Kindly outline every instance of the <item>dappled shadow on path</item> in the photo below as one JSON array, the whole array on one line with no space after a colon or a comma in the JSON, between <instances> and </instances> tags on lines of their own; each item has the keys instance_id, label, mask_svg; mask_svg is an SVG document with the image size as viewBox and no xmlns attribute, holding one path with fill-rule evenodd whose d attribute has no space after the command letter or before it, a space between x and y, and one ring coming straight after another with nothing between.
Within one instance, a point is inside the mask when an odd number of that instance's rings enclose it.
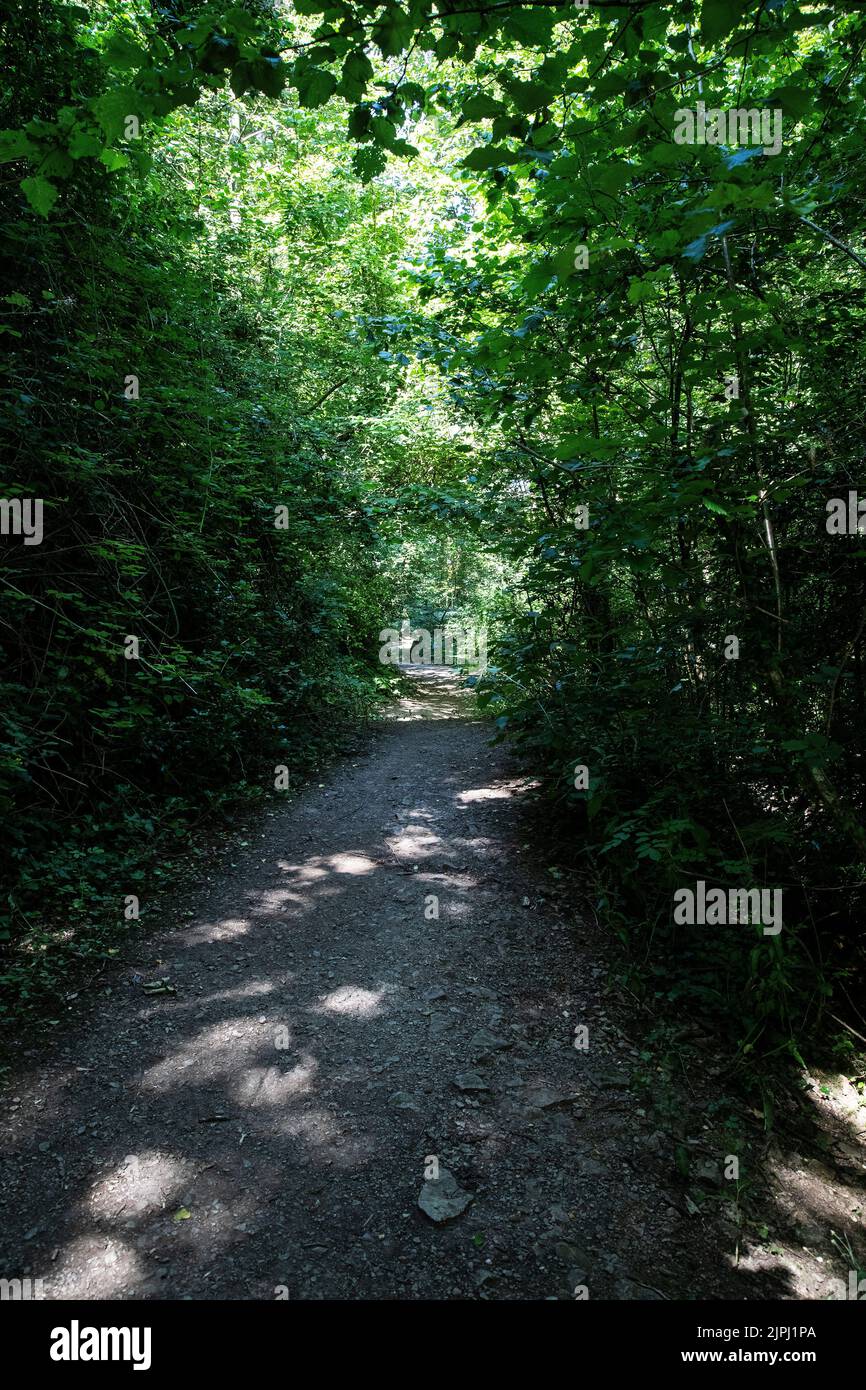
<instances>
[{"instance_id":1,"label":"dappled shadow on path","mask_svg":"<svg viewBox=\"0 0 866 1390\"><path fill-rule=\"evenodd\" d=\"M572 918L522 844L519 807L530 786L494 748L451 674L424 670L368 758L336 767L327 782L272 815L258 843L235 853L237 863L209 889L195 921L142 942L137 967L123 970L77 1032L33 1050L12 1078L0 1275L43 1277L49 1298L573 1297L574 1284L587 1283L593 1297L792 1297L797 1291L784 1265L739 1274L717 1224L690 1218L657 1130L627 1088L637 1057L601 992L605 970L589 932ZM432 1158L450 1170L475 1200L464 1216L440 1230L418 1211L417 1198ZM585 1053L572 1045L576 1023L588 1023L594 1044ZM165 977L177 994L146 996L141 982Z\"/></svg>"}]
</instances>

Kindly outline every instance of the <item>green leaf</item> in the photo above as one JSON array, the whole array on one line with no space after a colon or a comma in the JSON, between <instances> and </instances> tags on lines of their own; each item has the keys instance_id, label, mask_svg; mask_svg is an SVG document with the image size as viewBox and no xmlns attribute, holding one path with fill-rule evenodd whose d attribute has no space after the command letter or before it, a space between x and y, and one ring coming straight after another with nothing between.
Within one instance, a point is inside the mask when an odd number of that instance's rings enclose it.
<instances>
[{"instance_id":1,"label":"green leaf","mask_svg":"<svg viewBox=\"0 0 866 1390\"><path fill-rule=\"evenodd\" d=\"M357 141L363 141L371 138L371 130L372 112L368 105L363 104L355 107L350 114L348 122L348 132L351 138Z\"/></svg>"},{"instance_id":2,"label":"green leaf","mask_svg":"<svg viewBox=\"0 0 866 1390\"><path fill-rule=\"evenodd\" d=\"M67 178L74 168L73 161L65 150L53 149L48 152L38 167L38 172L40 176L48 178Z\"/></svg>"},{"instance_id":3,"label":"green leaf","mask_svg":"<svg viewBox=\"0 0 866 1390\"><path fill-rule=\"evenodd\" d=\"M461 162L462 167L472 170L483 170L493 168L506 163L514 163L515 156L503 146L487 145L474 148Z\"/></svg>"},{"instance_id":4,"label":"green leaf","mask_svg":"<svg viewBox=\"0 0 866 1390\"><path fill-rule=\"evenodd\" d=\"M550 42L554 26L559 16L555 14L546 13L542 10L530 8L520 8L509 13L504 25L504 32L529 47L544 47Z\"/></svg>"},{"instance_id":5,"label":"green leaf","mask_svg":"<svg viewBox=\"0 0 866 1390\"><path fill-rule=\"evenodd\" d=\"M109 172L113 172L129 166L129 161L128 156L121 152L108 147L101 150L99 157L99 161L107 168Z\"/></svg>"},{"instance_id":6,"label":"green leaf","mask_svg":"<svg viewBox=\"0 0 866 1390\"><path fill-rule=\"evenodd\" d=\"M352 166L355 172L364 184L368 183L386 167L387 157L383 148L378 145L370 145L356 151L352 159Z\"/></svg>"},{"instance_id":7,"label":"green leaf","mask_svg":"<svg viewBox=\"0 0 866 1390\"><path fill-rule=\"evenodd\" d=\"M79 159L85 157L95 157L102 151L104 142L100 136L80 127L73 131L68 147L69 155L74 159Z\"/></svg>"},{"instance_id":8,"label":"green leaf","mask_svg":"<svg viewBox=\"0 0 866 1390\"><path fill-rule=\"evenodd\" d=\"M315 109L326 104L337 88L337 78L328 70L314 67L303 72L297 79L297 85L300 101L303 106L310 109Z\"/></svg>"},{"instance_id":9,"label":"green leaf","mask_svg":"<svg viewBox=\"0 0 866 1390\"><path fill-rule=\"evenodd\" d=\"M136 92L130 88L122 87L106 92L91 103L93 111L108 140L120 138L124 133L127 116L132 114L141 115L140 101Z\"/></svg>"},{"instance_id":10,"label":"green leaf","mask_svg":"<svg viewBox=\"0 0 866 1390\"><path fill-rule=\"evenodd\" d=\"M127 35L116 32L109 36L103 52L105 58L110 66L121 70L135 68L144 66L147 60L146 51Z\"/></svg>"},{"instance_id":11,"label":"green leaf","mask_svg":"<svg viewBox=\"0 0 866 1390\"><path fill-rule=\"evenodd\" d=\"M766 103L771 106L781 106L784 114L798 120L810 113L814 108L815 102L812 94L794 86L787 85L777 88Z\"/></svg>"},{"instance_id":12,"label":"green leaf","mask_svg":"<svg viewBox=\"0 0 866 1390\"><path fill-rule=\"evenodd\" d=\"M552 260L552 269L560 280L568 279L575 271L575 249L574 245L568 245L556 254Z\"/></svg>"},{"instance_id":13,"label":"green leaf","mask_svg":"<svg viewBox=\"0 0 866 1390\"><path fill-rule=\"evenodd\" d=\"M470 120L474 120L497 116L504 113L506 109L504 103L491 97L485 93L478 93L464 100L461 108L463 115Z\"/></svg>"},{"instance_id":14,"label":"green leaf","mask_svg":"<svg viewBox=\"0 0 866 1390\"><path fill-rule=\"evenodd\" d=\"M341 93L348 100L358 102L363 96L368 83L374 72L373 66L366 54L361 49L353 51L346 55L343 63L341 80L339 85Z\"/></svg>"},{"instance_id":15,"label":"green leaf","mask_svg":"<svg viewBox=\"0 0 866 1390\"><path fill-rule=\"evenodd\" d=\"M560 135L560 127L554 122L546 122L542 125L537 126L533 129L530 136L532 145L538 150L547 151L554 145Z\"/></svg>"},{"instance_id":16,"label":"green leaf","mask_svg":"<svg viewBox=\"0 0 866 1390\"><path fill-rule=\"evenodd\" d=\"M26 157L34 152L36 148L25 132L18 130L2 130L0 134L0 164L19 158Z\"/></svg>"},{"instance_id":17,"label":"green leaf","mask_svg":"<svg viewBox=\"0 0 866 1390\"><path fill-rule=\"evenodd\" d=\"M396 130L394 124L384 116L373 116L370 123L370 129L375 142L387 149L392 149L396 138Z\"/></svg>"},{"instance_id":18,"label":"green leaf","mask_svg":"<svg viewBox=\"0 0 866 1390\"><path fill-rule=\"evenodd\" d=\"M43 217L47 217L56 202L58 195L57 189L46 178L39 176L24 178L20 185L31 207Z\"/></svg>"},{"instance_id":19,"label":"green leaf","mask_svg":"<svg viewBox=\"0 0 866 1390\"><path fill-rule=\"evenodd\" d=\"M750 7L750 0L704 0L701 11L701 41L706 46L715 45L736 28Z\"/></svg>"},{"instance_id":20,"label":"green leaf","mask_svg":"<svg viewBox=\"0 0 866 1390\"><path fill-rule=\"evenodd\" d=\"M281 94L286 84L287 66L277 57L262 56L254 61L251 66L252 83L256 89L268 97L275 98Z\"/></svg>"},{"instance_id":21,"label":"green leaf","mask_svg":"<svg viewBox=\"0 0 866 1390\"><path fill-rule=\"evenodd\" d=\"M255 88L252 64L248 61L242 59L235 64L231 71L230 80L231 89L235 96L240 98L251 88Z\"/></svg>"},{"instance_id":22,"label":"green leaf","mask_svg":"<svg viewBox=\"0 0 866 1390\"><path fill-rule=\"evenodd\" d=\"M556 96L555 91L541 83L535 82L513 81L507 84L508 93L518 110L530 114L550 105Z\"/></svg>"},{"instance_id":23,"label":"green leaf","mask_svg":"<svg viewBox=\"0 0 866 1390\"><path fill-rule=\"evenodd\" d=\"M394 4L389 4L380 20L373 29L372 37L384 56L395 56L400 55L411 40L414 26L411 17Z\"/></svg>"}]
</instances>

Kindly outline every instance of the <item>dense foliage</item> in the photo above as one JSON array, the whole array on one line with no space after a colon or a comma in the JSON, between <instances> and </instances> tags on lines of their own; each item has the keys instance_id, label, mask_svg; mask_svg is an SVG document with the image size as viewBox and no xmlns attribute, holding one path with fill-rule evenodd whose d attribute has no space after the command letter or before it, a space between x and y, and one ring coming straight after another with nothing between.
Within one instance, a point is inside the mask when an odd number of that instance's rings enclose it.
<instances>
[{"instance_id":1,"label":"dense foliage","mask_svg":"<svg viewBox=\"0 0 866 1390\"><path fill-rule=\"evenodd\" d=\"M370 226L381 195L335 173L327 156L328 132L302 131L312 148L304 154L277 121L233 123L217 102L173 124L156 163L121 187L89 167L67 184L64 208L48 220L22 210L15 187L4 218L8 279L4 304L4 495L44 498L44 541L37 546L4 536L0 600L3 661L0 779L4 824L5 935L15 941L6 981L22 991L61 982L63 959L116 948L128 894L139 895L144 921L162 861L222 799L273 790L276 766L288 767L290 790L370 708L384 673L369 638L386 601L362 459L367 417L386 416L392 391L374 351L353 337L355 315L388 307L394 292L386 257L399 244L399 228ZM60 11L35 48L21 44L20 120L46 66L58 82L57 102L83 81L77 59L63 75L71 30ZM231 181L244 185L244 227L230 218ZM334 249L332 229L351 233L342 252ZM126 659L129 636L139 639L139 659Z\"/></svg>"},{"instance_id":2,"label":"dense foliage","mask_svg":"<svg viewBox=\"0 0 866 1390\"><path fill-rule=\"evenodd\" d=\"M592 870L601 911L630 947L630 987L716 1011L742 1046L793 1050L822 1023L845 1050L859 1015L854 981L862 965L864 631L866 622L862 537L828 531L826 503L856 490L862 453L864 103L861 82L866 20L861 7L780 0L594 4L343 0L149 6L130 2L13 9L4 30L19 75L0 143L8 171L4 225L13 276L6 299L6 426L15 437L4 494L46 497L46 543L27 549L3 539L3 785L11 931L31 954L40 939L30 914L45 886L81 916L103 860L114 891L127 853L131 892L142 841L282 761L301 772L335 728L367 710L377 681L375 631L409 607L413 617L453 605L490 621L498 642L481 700L543 775L563 848ZM752 923L715 930L674 925L672 893L693 883L784 890L784 930L771 936ZM676 136L699 103L706 112L755 111L767 124L718 125L711 140ZM142 659L132 670L122 651L125 633L142 636ZM127 375L138 376L140 399L124 398ZM288 507L287 530L272 526L277 504Z\"/></svg>"}]
</instances>

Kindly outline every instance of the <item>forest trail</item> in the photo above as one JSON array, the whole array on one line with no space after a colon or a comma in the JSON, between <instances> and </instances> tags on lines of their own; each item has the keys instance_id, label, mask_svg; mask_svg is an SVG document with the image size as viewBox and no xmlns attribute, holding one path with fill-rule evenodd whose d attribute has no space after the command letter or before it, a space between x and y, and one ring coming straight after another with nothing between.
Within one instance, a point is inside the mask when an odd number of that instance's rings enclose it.
<instances>
[{"instance_id":1,"label":"forest trail","mask_svg":"<svg viewBox=\"0 0 866 1390\"><path fill-rule=\"evenodd\" d=\"M596 928L574 922L521 828L521 800L528 789L449 672L420 669L413 696L402 700L365 755L335 765L324 782L271 814L258 842L235 856L189 925L142 938L138 973L124 967L109 999L70 1032L29 1053L12 1078L4 1180L2 1272L41 1278L48 1298L362 1298L570 1298L584 1284L591 1298L792 1296L778 1280L736 1272L715 1219L691 1219L661 1138L628 1084L638 1060L601 989L606 969ZM431 1155L474 1200L461 1214L440 1226L417 1206ZM146 995L140 977L171 980L176 995ZM573 1046L578 1024L589 1028L589 1050Z\"/></svg>"}]
</instances>

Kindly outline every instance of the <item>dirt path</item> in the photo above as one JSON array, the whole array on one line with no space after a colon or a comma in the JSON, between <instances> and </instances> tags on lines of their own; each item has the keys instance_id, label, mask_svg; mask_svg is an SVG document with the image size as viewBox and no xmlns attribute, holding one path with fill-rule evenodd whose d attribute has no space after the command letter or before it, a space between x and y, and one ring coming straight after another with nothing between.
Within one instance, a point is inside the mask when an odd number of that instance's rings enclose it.
<instances>
[{"instance_id":1,"label":"dirt path","mask_svg":"<svg viewBox=\"0 0 866 1390\"><path fill-rule=\"evenodd\" d=\"M756 1287L734 1270L711 1220L692 1220L670 1168L670 1152L627 1084L638 1061L601 994L605 965L594 959L594 931L558 908L545 867L522 842L521 781L448 676L429 670L365 757L336 766L325 783L272 813L258 843L216 884L191 925L142 940L139 975L170 978L177 995L148 996L133 971L119 972L110 998L74 1031L26 1059L12 1081L4 1173L0 1275L41 1277L51 1298L289 1298L572 1298L579 1284L595 1297L785 1297L779 1284ZM474 1202L441 1226L419 1209L418 1199L434 1157ZM589 1049L574 1047L576 1026L589 1028ZM449 1193L441 1176L433 1200Z\"/></svg>"}]
</instances>

